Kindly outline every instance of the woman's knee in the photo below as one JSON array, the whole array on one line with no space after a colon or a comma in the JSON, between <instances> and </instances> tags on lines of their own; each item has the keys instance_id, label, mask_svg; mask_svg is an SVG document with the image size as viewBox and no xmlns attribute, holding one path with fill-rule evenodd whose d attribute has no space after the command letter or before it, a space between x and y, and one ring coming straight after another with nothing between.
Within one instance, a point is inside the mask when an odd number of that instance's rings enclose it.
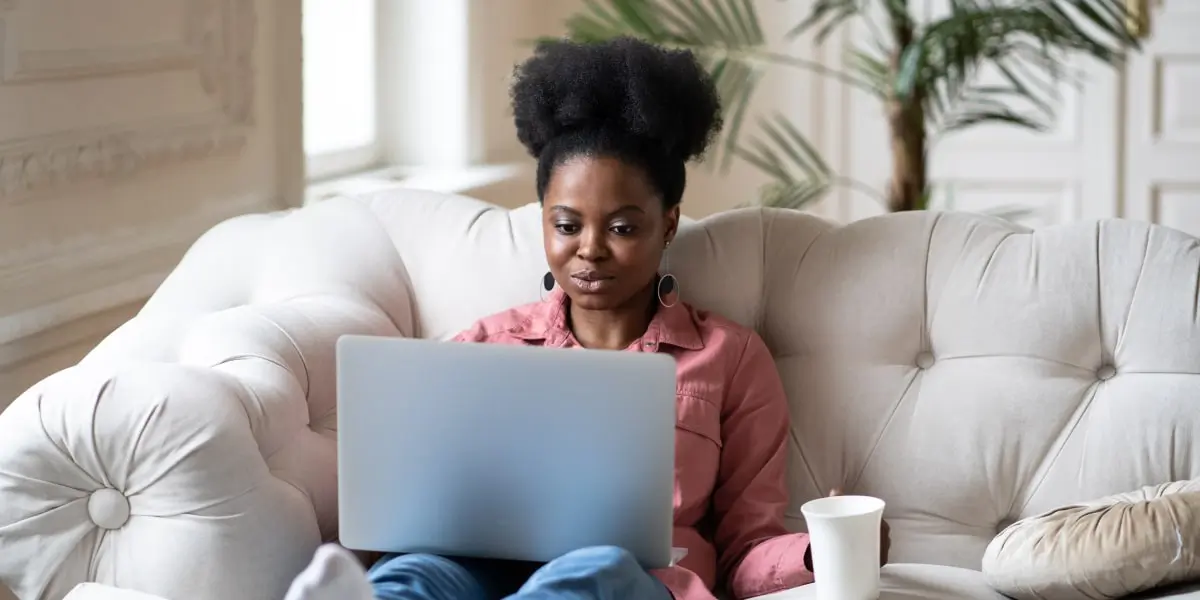
<instances>
[{"instance_id":1,"label":"woman's knee","mask_svg":"<svg viewBox=\"0 0 1200 600\"><path fill-rule=\"evenodd\" d=\"M388 600L393 598L408 600L460 599L470 600L483 598L483 591L478 582L467 569L450 559L432 554L393 554L382 557L368 572L367 576L378 598Z\"/></svg>"},{"instance_id":2,"label":"woman's knee","mask_svg":"<svg viewBox=\"0 0 1200 600\"><path fill-rule=\"evenodd\" d=\"M554 560L549 563L558 566L574 566L590 570L610 572L614 571L625 572L641 572L642 569L633 554L623 548L615 546L594 546L579 549L569 552Z\"/></svg>"},{"instance_id":3,"label":"woman's knee","mask_svg":"<svg viewBox=\"0 0 1200 600\"><path fill-rule=\"evenodd\" d=\"M572 551L546 564L533 575L521 591L535 598L539 592L546 596L578 598L636 600L657 600L670 598L670 594L660 582L643 569L631 553L621 548L610 546L597 546Z\"/></svg>"}]
</instances>

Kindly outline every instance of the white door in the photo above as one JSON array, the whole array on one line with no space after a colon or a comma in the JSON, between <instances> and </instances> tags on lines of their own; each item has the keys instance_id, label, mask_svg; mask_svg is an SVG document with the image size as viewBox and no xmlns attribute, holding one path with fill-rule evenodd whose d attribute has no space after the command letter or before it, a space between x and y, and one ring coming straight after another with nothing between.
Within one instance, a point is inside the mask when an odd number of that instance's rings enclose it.
<instances>
[{"instance_id":1,"label":"white door","mask_svg":"<svg viewBox=\"0 0 1200 600\"><path fill-rule=\"evenodd\" d=\"M1133 57L1128 67L1125 87L1126 102L1125 115L1124 197L1119 213L1122 217L1155 222L1200 236L1200 0L1145 0L1149 10L1149 35L1142 53Z\"/></svg>"},{"instance_id":2,"label":"white door","mask_svg":"<svg viewBox=\"0 0 1200 600\"><path fill-rule=\"evenodd\" d=\"M1113 68L1082 62L1076 65L1086 73L1082 87L1064 81L1057 106L1058 118L1048 132L1032 132L1002 125L983 125L933 141L930 151L930 179L934 189L934 209L982 212L1021 210L1024 214L1016 220L1035 226L1117 215L1120 177L1120 74ZM890 172L887 132L879 100L842 86L831 86L833 91L822 108L831 114L824 136L827 151L841 174L879 190L885 189ZM855 190L843 189L836 191L834 217L847 222L883 211L877 201ZM870 30L863 26L845 29L831 46L866 45ZM927 19L949 12L949 0L924 0ZM832 67L843 68L840 51L829 52ZM1013 106L1021 111L1032 107Z\"/></svg>"},{"instance_id":3,"label":"white door","mask_svg":"<svg viewBox=\"0 0 1200 600\"><path fill-rule=\"evenodd\" d=\"M1071 64L1083 77L1060 83L1056 120L1048 131L1033 132L1006 125L983 125L948 137L937 145L932 172L938 208L973 211L1024 211L1016 220L1034 226L1116 216L1118 207L1121 133L1120 100L1121 77L1117 69L1080 56ZM934 14L950 9L946 0L927 0ZM1025 114L1038 114L1033 104L1009 105ZM990 73L983 73L983 82L992 83Z\"/></svg>"}]
</instances>

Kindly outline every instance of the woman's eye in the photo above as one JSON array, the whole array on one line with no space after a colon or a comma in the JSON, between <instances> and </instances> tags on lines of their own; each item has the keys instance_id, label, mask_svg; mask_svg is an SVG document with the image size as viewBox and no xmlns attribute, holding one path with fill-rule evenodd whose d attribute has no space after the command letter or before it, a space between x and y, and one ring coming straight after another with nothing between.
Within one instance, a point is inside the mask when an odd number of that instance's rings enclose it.
<instances>
[{"instance_id":1,"label":"woman's eye","mask_svg":"<svg viewBox=\"0 0 1200 600\"><path fill-rule=\"evenodd\" d=\"M572 223L556 223L554 226L557 231L562 234L567 235L572 235L578 232L578 226Z\"/></svg>"},{"instance_id":2,"label":"woman's eye","mask_svg":"<svg viewBox=\"0 0 1200 600\"><path fill-rule=\"evenodd\" d=\"M622 236L630 235L634 233L635 227L631 225L616 225L610 228L615 234Z\"/></svg>"}]
</instances>

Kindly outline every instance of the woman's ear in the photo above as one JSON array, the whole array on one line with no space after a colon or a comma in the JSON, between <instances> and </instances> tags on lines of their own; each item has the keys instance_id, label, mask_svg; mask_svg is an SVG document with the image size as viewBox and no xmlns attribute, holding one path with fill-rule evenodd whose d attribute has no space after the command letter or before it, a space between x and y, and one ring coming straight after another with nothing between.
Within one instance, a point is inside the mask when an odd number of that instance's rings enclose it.
<instances>
[{"instance_id":1,"label":"woman's ear","mask_svg":"<svg viewBox=\"0 0 1200 600\"><path fill-rule=\"evenodd\" d=\"M677 205L666 211L665 215L664 232L665 236L664 245L669 245L674 239L677 233L680 216L680 207Z\"/></svg>"}]
</instances>

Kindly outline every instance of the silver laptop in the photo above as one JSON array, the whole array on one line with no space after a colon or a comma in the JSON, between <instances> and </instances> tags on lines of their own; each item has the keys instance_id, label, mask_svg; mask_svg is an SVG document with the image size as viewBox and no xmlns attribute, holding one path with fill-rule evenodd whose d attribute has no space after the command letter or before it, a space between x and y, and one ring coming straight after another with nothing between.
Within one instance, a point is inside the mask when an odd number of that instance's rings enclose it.
<instances>
[{"instance_id":1,"label":"silver laptop","mask_svg":"<svg viewBox=\"0 0 1200 600\"><path fill-rule=\"evenodd\" d=\"M645 568L663 568L672 563L675 396L675 364L669 356L653 353L553 349L345 335L337 343L339 514L341 544L353 549L547 562L574 549L600 545L620 546L632 553Z\"/></svg>"}]
</instances>

